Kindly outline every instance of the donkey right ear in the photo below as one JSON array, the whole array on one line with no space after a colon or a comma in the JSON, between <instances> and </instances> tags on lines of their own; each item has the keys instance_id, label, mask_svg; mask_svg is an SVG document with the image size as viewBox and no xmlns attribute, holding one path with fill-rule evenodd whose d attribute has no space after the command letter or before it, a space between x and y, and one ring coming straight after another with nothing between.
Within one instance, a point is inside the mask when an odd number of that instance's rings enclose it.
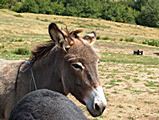
<instances>
[{"instance_id":1,"label":"donkey right ear","mask_svg":"<svg viewBox=\"0 0 159 120\"><path fill-rule=\"evenodd\" d=\"M52 40L57 44L59 44L61 47L64 42L64 34L62 32L55 23L51 23L49 26L48 31Z\"/></svg>"},{"instance_id":2,"label":"donkey right ear","mask_svg":"<svg viewBox=\"0 0 159 120\"><path fill-rule=\"evenodd\" d=\"M96 40L96 34L93 30L92 32L84 36L83 39L86 40L91 46Z\"/></svg>"}]
</instances>

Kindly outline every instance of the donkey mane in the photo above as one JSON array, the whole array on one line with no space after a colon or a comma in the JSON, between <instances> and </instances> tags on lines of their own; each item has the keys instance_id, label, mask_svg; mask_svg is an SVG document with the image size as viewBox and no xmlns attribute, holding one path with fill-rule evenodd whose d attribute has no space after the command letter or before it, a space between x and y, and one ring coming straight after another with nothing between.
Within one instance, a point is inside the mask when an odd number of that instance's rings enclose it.
<instances>
[{"instance_id":1,"label":"donkey mane","mask_svg":"<svg viewBox=\"0 0 159 120\"><path fill-rule=\"evenodd\" d=\"M55 47L55 42L54 42L51 40L47 42L47 43L39 45L33 50L31 51L32 55L30 59L32 61L38 60L42 58L43 57L47 56L51 50L51 49Z\"/></svg>"}]
</instances>

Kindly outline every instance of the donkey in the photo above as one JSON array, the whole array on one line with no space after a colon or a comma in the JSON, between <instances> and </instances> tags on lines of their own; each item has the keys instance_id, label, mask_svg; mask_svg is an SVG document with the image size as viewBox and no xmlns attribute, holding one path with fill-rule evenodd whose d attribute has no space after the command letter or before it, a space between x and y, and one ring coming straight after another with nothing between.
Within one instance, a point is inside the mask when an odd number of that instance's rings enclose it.
<instances>
[{"instance_id":1,"label":"donkey","mask_svg":"<svg viewBox=\"0 0 159 120\"><path fill-rule=\"evenodd\" d=\"M69 31L68 29L61 30L55 23L51 23L48 28L49 36L50 34L51 39L48 43L38 46L32 52L31 58L27 61L2 62L0 70L0 117L3 118L8 119L11 110L18 100L22 98L26 94L36 89L47 89L59 92L65 95L70 93L77 98L80 102L86 106L91 115L95 117L100 116L103 112L106 106L106 101L104 93L100 82L98 77L97 70L97 65L99 59L92 47L92 45L96 39L96 34L93 32L83 37L78 35L82 30Z\"/></svg>"},{"instance_id":2,"label":"donkey","mask_svg":"<svg viewBox=\"0 0 159 120\"><path fill-rule=\"evenodd\" d=\"M43 120L87 120L87 119L81 110L70 100L65 96L59 93L45 89L41 89L29 93L24 96L15 106L11 113L9 120L36 120L34 119Z\"/></svg>"}]
</instances>

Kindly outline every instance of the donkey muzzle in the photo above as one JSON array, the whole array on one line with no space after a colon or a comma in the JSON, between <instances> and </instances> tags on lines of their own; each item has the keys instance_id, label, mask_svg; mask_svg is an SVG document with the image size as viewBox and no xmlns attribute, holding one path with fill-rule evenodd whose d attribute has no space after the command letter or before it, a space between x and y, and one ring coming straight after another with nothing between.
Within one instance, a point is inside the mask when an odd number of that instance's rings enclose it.
<instances>
[{"instance_id":1,"label":"donkey muzzle","mask_svg":"<svg viewBox=\"0 0 159 120\"><path fill-rule=\"evenodd\" d=\"M86 105L88 110L93 117L96 117L101 115L105 109L107 104L105 96L103 90L101 86L97 86L99 87L93 89L90 93L84 100L84 101Z\"/></svg>"}]
</instances>

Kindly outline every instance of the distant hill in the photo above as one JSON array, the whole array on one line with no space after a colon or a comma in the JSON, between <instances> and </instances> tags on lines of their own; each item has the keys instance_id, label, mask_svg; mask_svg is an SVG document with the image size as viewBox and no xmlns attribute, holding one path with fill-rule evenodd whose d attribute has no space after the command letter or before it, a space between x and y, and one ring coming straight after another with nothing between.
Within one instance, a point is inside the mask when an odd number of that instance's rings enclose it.
<instances>
[{"instance_id":1,"label":"distant hill","mask_svg":"<svg viewBox=\"0 0 159 120\"><path fill-rule=\"evenodd\" d=\"M18 12L28 12L32 13L51 14L58 15L71 16L75 16L89 18L100 18L113 21L126 23L137 24L152 27L159 27L159 0L1 0L0 3L0 8L5 8Z\"/></svg>"}]
</instances>

